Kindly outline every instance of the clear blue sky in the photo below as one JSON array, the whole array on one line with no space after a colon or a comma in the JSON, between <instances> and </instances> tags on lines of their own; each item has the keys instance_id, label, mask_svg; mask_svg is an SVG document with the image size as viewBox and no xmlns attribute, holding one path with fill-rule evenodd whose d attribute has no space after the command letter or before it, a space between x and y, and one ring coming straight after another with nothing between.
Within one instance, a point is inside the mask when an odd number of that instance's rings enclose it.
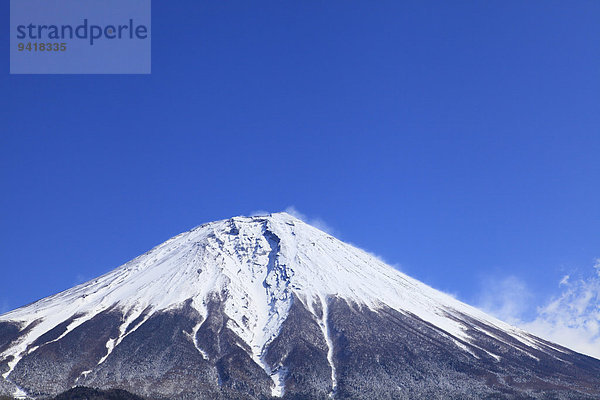
<instances>
[{"instance_id":1,"label":"clear blue sky","mask_svg":"<svg viewBox=\"0 0 600 400\"><path fill-rule=\"evenodd\" d=\"M321 217L345 240L378 254L412 276L475 303L483 281L513 275L525 281L540 299L553 292L562 274L590 268L600 251L600 1L284 1L153 1L152 76L9 76L8 35L1 35L0 96L0 238L1 266L0 305L5 311L56 292L110 270L176 234L201 223L259 210L280 211L291 205L311 217ZM0 2L0 13L8 27L9 4Z\"/></svg>"}]
</instances>

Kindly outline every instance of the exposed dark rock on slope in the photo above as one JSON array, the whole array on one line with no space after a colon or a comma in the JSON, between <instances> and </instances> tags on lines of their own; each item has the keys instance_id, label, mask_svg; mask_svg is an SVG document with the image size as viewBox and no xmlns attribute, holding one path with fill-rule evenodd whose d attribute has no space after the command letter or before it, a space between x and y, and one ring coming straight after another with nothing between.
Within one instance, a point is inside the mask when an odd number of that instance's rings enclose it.
<instances>
[{"instance_id":1,"label":"exposed dark rock on slope","mask_svg":"<svg viewBox=\"0 0 600 400\"><path fill-rule=\"evenodd\" d=\"M283 213L251 218L240 217L206 224L171 239L112 272L77 287L0 316L0 393L22 397L49 398L78 385L106 389L120 389L152 399L449 399L600 399L600 361L538 338L499 321L397 271L369 255Z\"/></svg>"}]
</instances>

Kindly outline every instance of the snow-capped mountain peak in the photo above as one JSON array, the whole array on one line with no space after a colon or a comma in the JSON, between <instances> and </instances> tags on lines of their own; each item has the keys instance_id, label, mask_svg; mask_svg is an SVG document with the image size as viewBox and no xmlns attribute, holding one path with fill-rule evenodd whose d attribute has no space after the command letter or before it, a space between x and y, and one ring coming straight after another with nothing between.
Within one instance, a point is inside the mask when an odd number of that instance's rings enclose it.
<instances>
[{"instance_id":1,"label":"snow-capped mountain peak","mask_svg":"<svg viewBox=\"0 0 600 400\"><path fill-rule=\"evenodd\" d=\"M0 322L19 324L22 334L1 352L0 359L7 363L2 376L8 380L23 358L36 352L41 346L60 341L79 327L107 312L118 312L121 317L117 332L106 340L104 353L90 369L79 372L76 381L86 379L89 374L108 360L123 341L156 315L188 306L199 316L191 330L185 333L204 360L210 361L210 353L198 340L198 332L209 318L211 304L215 299L221 303L225 327L239 338L239 344L253 361L273 380L272 395L284 394L286 369L267 360L266 353L280 333L294 303L298 301L312 316L325 341L331 374L331 393L335 393L337 382L329 309L331 299L339 299L357 309L376 313L380 310L391 309L426 323L468 357L479 359L483 353L497 361L503 356L490 348L483 348L475 338L479 335L486 335L533 359L537 358L535 351L556 352L558 348L499 321L394 269L366 252L339 240L286 213L275 213L264 216L240 217L204 224L170 239L131 261L102 276L68 290L0 316ZM43 337L59 327L60 333L45 341Z\"/></svg>"}]
</instances>

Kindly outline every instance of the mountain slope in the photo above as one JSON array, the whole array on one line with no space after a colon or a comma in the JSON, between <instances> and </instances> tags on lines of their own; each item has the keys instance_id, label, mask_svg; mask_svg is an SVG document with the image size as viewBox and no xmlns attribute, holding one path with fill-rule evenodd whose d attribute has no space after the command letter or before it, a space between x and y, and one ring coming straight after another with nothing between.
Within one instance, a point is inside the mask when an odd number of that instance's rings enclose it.
<instances>
[{"instance_id":1,"label":"mountain slope","mask_svg":"<svg viewBox=\"0 0 600 400\"><path fill-rule=\"evenodd\" d=\"M284 213L260 217L242 217L206 224L173 238L128 263L96 279L0 316L0 393L40 396L53 395L76 385L106 388L121 388L137 394L157 398L318 398L482 398L487 396L524 397L600 398L600 361L576 353L523 332L400 273L374 257Z\"/></svg>"}]
</instances>

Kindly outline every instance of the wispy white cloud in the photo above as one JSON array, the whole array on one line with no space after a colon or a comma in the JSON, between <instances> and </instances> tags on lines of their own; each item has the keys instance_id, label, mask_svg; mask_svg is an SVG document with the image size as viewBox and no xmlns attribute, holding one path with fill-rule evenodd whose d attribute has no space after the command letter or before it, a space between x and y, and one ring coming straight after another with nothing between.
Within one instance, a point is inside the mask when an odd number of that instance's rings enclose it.
<instances>
[{"instance_id":1,"label":"wispy white cloud","mask_svg":"<svg viewBox=\"0 0 600 400\"><path fill-rule=\"evenodd\" d=\"M559 285L562 291L547 304L538 308L538 314L535 320L522 323L521 327L533 333L573 349L579 352L600 358L600 260L597 260L594 273L590 277L575 279L563 278Z\"/></svg>"},{"instance_id":2,"label":"wispy white cloud","mask_svg":"<svg viewBox=\"0 0 600 400\"><path fill-rule=\"evenodd\" d=\"M333 228L322 219L317 217L309 217L303 213L300 212L296 207L292 205L287 207L284 211L289 214L323 231L332 235L336 236L336 232L334 228Z\"/></svg>"},{"instance_id":3,"label":"wispy white cloud","mask_svg":"<svg viewBox=\"0 0 600 400\"><path fill-rule=\"evenodd\" d=\"M262 210L256 210L249 213L250 218L251 217L262 216L268 215L269 213L268 211Z\"/></svg>"},{"instance_id":4,"label":"wispy white cloud","mask_svg":"<svg viewBox=\"0 0 600 400\"><path fill-rule=\"evenodd\" d=\"M484 292L479 305L484 310L497 317L543 338L580 352L600 359L600 260L596 260L593 273L584 278L580 277L575 278L571 275L566 275L559 281L557 292L551 299L541 306L537 307L534 317L525 318L532 297L532 292L523 280L513 277L506 278L494 285L486 283Z\"/></svg>"},{"instance_id":5,"label":"wispy white cloud","mask_svg":"<svg viewBox=\"0 0 600 400\"><path fill-rule=\"evenodd\" d=\"M383 263L393 267L394 268L402 272L402 265L397 263L390 262L380 255L371 251L365 249L356 244L351 242L347 242L348 244L363 251L372 257Z\"/></svg>"},{"instance_id":6,"label":"wispy white cloud","mask_svg":"<svg viewBox=\"0 0 600 400\"><path fill-rule=\"evenodd\" d=\"M522 316L528 311L528 305L531 304L532 294L524 281L515 276L510 276L500 279L491 277L487 277L483 283L483 289L478 300L478 307L502 320L514 325L518 325L521 321Z\"/></svg>"},{"instance_id":7,"label":"wispy white cloud","mask_svg":"<svg viewBox=\"0 0 600 400\"><path fill-rule=\"evenodd\" d=\"M569 284L570 274L569 276L568 274L564 276L559 283L559 286L567 285Z\"/></svg>"}]
</instances>

